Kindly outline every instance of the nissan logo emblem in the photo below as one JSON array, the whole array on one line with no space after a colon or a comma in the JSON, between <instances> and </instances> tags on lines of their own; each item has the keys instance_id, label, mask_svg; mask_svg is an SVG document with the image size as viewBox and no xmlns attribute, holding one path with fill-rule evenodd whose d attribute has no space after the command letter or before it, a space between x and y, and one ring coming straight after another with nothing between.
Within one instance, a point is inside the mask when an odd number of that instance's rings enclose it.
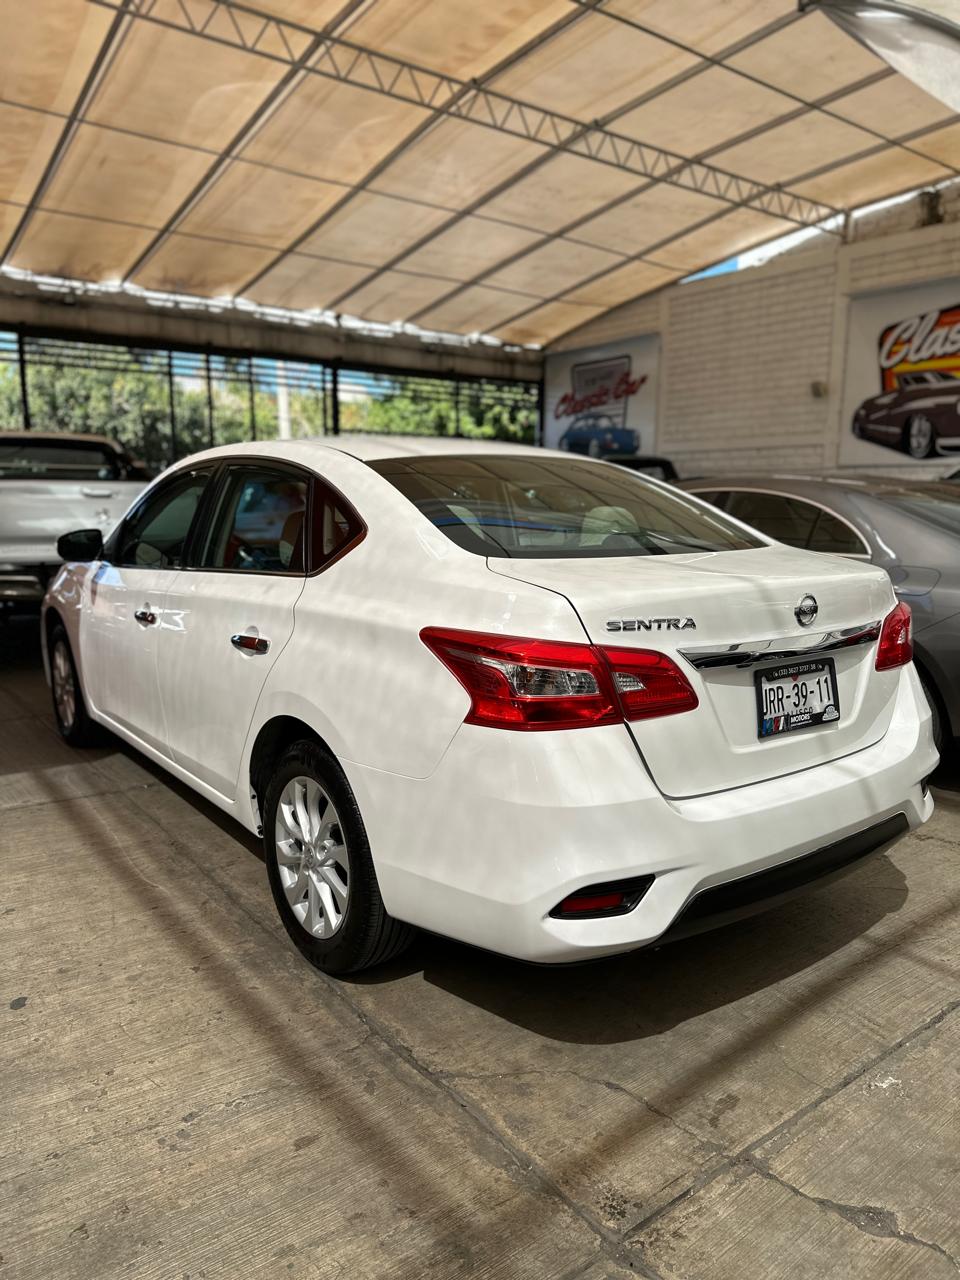
<instances>
[{"instance_id":1,"label":"nissan logo emblem","mask_svg":"<svg viewBox=\"0 0 960 1280\"><path fill-rule=\"evenodd\" d=\"M818 615L818 604L816 599L812 594L807 594L801 598L795 610L795 616L798 623L802 626L807 626L811 625Z\"/></svg>"}]
</instances>

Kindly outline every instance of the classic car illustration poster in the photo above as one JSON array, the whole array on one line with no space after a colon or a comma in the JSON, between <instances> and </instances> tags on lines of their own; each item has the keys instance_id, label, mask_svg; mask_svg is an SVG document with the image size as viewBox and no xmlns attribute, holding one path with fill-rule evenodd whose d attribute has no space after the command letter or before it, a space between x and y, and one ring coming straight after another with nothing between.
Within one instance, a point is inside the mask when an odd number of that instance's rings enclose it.
<instances>
[{"instance_id":1,"label":"classic car illustration poster","mask_svg":"<svg viewBox=\"0 0 960 1280\"><path fill-rule=\"evenodd\" d=\"M851 304L839 462L863 465L960 458L960 279L855 299Z\"/></svg>"},{"instance_id":2,"label":"classic car illustration poster","mask_svg":"<svg viewBox=\"0 0 960 1280\"><path fill-rule=\"evenodd\" d=\"M544 411L545 445L592 456L654 452L659 352L659 337L652 334L612 345L546 356Z\"/></svg>"}]
</instances>

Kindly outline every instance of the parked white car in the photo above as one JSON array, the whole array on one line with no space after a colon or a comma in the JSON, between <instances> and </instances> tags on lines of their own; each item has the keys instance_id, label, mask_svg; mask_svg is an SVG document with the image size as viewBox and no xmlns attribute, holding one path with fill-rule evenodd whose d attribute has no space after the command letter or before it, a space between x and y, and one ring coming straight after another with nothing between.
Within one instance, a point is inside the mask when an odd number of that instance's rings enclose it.
<instances>
[{"instance_id":1,"label":"parked white car","mask_svg":"<svg viewBox=\"0 0 960 1280\"><path fill-rule=\"evenodd\" d=\"M146 485L149 473L116 442L101 435L33 431L0 431L0 605L40 604L49 576L61 562L55 545L60 534L83 525L98 526L106 535Z\"/></svg>"},{"instance_id":2,"label":"parked white car","mask_svg":"<svg viewBox=\"0 0 960 1280\"><path fill-rule=\"evenodd\" d=\"M60 733L77 745L104 724L263 838L271 888L284 926L304 956L329 973L356 971L397 953L416 926L529 961L558 962L605 956L728 921L854 865L928 819L934 806L924 781L936 765L929 710L911 661L910 618L882 569L781 546L689 495L607 463L496 443L343 436L338 439L241 444L197 454L155 481L104 545L96 528L60 540L67 563L47 591L42 632Z\"/></svg>"}]
</instances>

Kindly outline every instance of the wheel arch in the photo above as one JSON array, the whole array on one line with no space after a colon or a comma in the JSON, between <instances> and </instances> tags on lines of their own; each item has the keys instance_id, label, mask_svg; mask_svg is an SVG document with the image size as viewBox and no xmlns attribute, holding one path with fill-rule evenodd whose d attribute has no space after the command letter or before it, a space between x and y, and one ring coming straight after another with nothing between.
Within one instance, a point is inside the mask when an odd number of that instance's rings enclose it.
<instances>
[{"instance_id":1,"label":"wheel arch","mask_svg":"<svg viewBox=\"0 0 960 1280\"><path fill-rule=\"evenodd\" d=\"M939 666L916 640L914 640L914 664L923 684L930 689L938 704L938 709L945 732L945 741L957 736L960 729L960 723L943 690L945 677Z\"/></svg>"},{"instance_id":2,"label":"wheel arch","mask_svg":"<svg viewBox=\"0 0 960 1280\"><path fill-rule=\"evenodd\" d=\"M251 748L247 773L249 790L258 826L261 822L266 791L272 769L287 748L295 742L305 739L315 742L336 759L336 753L320 733L310 724L298 716L289 714L277 714L272 716L260 726Z\"/></svg>"}]
</instances>

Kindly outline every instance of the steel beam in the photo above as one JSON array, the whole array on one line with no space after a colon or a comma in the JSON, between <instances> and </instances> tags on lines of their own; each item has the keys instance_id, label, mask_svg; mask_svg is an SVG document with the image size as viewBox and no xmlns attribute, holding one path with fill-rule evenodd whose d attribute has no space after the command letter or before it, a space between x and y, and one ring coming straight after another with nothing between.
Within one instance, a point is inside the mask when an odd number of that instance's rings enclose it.
<instances>
[{"instance_id":1,"label":"steel beam","mask_svg":"<svg viewBox=\"0 0 960 1280\"><path fill-rule=\"evenodd\" d=\"M325 36L307 72L370 90L395 100L430 108L441 115L475 124L543 145L553 152L570 152L623 171L709 195L735 206L748 204L802 226L815 225L839 212L824 203L812 201L778 186L770 186L638 141L598 125L544 109L478 84L461 81L368 49L333 36ZM296 46L296 40L278 38L287 27L302 40L319 34L227 0L208 0L211 9L200 23L185 6L180 11L182 22L156 16L150 0L88 0L110 9L129 2L132 16L168 28L177 29L292 65L286 53L265 51L263 35L268 28L276 32L276 40L286 50ZM224 13L230 21L213 22L214 13ZM250 19L259 20L256 30Z\"/></svg>"}]
</instances>

